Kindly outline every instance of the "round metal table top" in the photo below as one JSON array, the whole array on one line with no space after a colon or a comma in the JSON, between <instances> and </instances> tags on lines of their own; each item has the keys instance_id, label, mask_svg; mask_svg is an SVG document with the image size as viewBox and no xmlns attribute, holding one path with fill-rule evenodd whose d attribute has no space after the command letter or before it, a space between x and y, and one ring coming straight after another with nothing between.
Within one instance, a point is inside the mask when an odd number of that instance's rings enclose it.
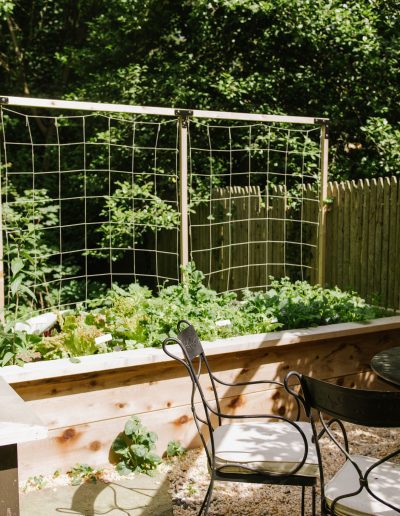
<instances>
[{"instance_id":1,"label":"round metal table top","mask_svg":"<svg viewBox=\"0 0 400 516\"><path fill-rule=\"evenodd\" d=\"M374 372L382 378L386 380L399 386L400 388L400 347L393 347L378 353L372 358L371 362L371 366Z\"/></svg>"}]
</instances>

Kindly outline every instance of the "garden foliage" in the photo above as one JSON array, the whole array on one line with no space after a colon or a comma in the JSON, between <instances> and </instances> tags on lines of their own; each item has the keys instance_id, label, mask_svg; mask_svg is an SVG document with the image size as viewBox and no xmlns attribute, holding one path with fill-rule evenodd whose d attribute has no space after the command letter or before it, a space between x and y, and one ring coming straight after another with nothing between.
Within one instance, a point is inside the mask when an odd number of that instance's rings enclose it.
<instances>
[{"instance_id":1,"label":"garden foliage","mask_svg":"<svg viewBox=\"0 0 400 516\"><path fill-rule=\"evenodd\" d=\"M125 425L124 432L115 439L112 445L112 449L120 460L115 468L121 475L125 475L134 472L150 474L156 469L161 460L159 456L154 453L155 445L158 436L143 426L140 420L137 416L132 416Z\"/></svg>"},{"instance_id":2,"label":"garden foliage","mask_svg":"<svg viewBox=\"0 0 400 516\"><path fill-rule=\"evenodd\" d=\"M90 307L81 307L59 314L57 325L49 336L28 335L23 332L13 332L10 326L2 330L2 345L0 349L0 363L4 365L40 359L52 359L150 347L160 347L166 337L175 335L178 320L186 319L194 325L201 339L207 341L241 335L269 332L280 329L298 328L352 321L360 321L384 315L383 310L369 305L354 293L312 286L303 281L291 282L287 277L280 280L271 279L270 288L264 292L244 291L240 300L235 293L218 294L204 285L204 275L190 263L185 272L185 281L177 285L162 288L156 297L147 287L135 283L124 289L115 285L107 294L90 303Z\"/></svg>"},{"instance_id":3,"label":"garden foliage","mask_svg":"<svg viewBox=\"0 0 400 516\"><path fill-rule=\"evenodd\" d=\"M399 91L400 11L398 0L261 0L181 0L90 0L83 2L52 0L29 2L0 0L0 79L3 95L43 97L131 104L330 117L330 173L332 179L351 179L400 174L400 95ZM4 112L3 121L9 141L24 142L16 152L0 153L0 167L8 167L8 184L1 184L5 224L16 229L4 242L7 304L16 318L33 310L71 303L104 292L106 283L92 282L87 286L75 280L61 282L62 278L85 275L84 259L90 260L91 272L101 271L110 260L116 272L126 272L127 256L117 249L150 245L155 232L176 229L180 223L176 207L176 152L158 153L156 164L152 153L142 149L155 147L154 135L141 134L142 148L135 153L137 171L127 183L125 171L131 169L129 117L120 116L108 125L104 117L92 115L85 126L85 167L82 165L82 145L68 145L68 152L60 151L54 144L65 137L68 142L82 142L82 120L61 118L55 124L54 111L27 109L34 117L28 131L25 115L15 118ZM87 197L105 196L101 201L92 199L85 206L85 222L102 221L98 226L87 224L89 249L84 258L73 252L73 243L82 238L80 210L66 202L52 204L49 200L59 198L59 182L51 172L64 169L77 172L63 175L62 191L65 198L81 196L85 185ZM191 210L205 198L211 187L226 185L221 158L206 155L198 167L213 168L212 181L204 183L197 175L190 190ZM310 139L307 149L307 174L315 179L318 169L319 141ZM306 143L294 132L280 141L277 127L272 147L289 146L294 154ZM298 207L297 185L289 182L298 173L289 160L288 177L292 208ZM271 143L262 135L252 142L253 159L263 161L262 149ZM109 186L102 169L112 159L114 169L125 172ZM65 256L62 267L56 261L59 223L64 226L61 237ZM285 154L277 152L270 164L272 173L285 166ZM159 146L174 150L177 142L175 130ZM217 299L218 312L228 311L224 300ZM148 313L164 313L156 301ZM35 168L34 194L32 179L25 173ZM101 246L115 248L113 253L101 250ZM42 142L33 149L26 142ZM146 270L147 277L154 275L154 270ZM261 189L266 186L260 173ZM163 290L162 296L176 295ZM235 170L240 172L240 163L235 163Z\"/></svg>"}]
</instances>

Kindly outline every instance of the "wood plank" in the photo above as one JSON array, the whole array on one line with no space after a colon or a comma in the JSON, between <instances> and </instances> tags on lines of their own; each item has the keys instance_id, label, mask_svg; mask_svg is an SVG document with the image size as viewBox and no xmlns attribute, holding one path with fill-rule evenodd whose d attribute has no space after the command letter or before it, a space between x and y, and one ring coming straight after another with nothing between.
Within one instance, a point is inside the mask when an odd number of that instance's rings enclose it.
<instances>
[{"instance_id":1,"label":"wood plank","mask_svg":"<svg viewBox=\"0 0 400 516\"><path fill-rule=\"evenodd\" d=\"M393 306L396 308L400 308L400 289L397 287L400 283L400 267L398 258L400 255L400 209L398 201L397 208L396 227L397 225L396 232L396 241L395 245L396 253L396 279L394 283L394 290L395 288ZM397 186L397 198L400 199L400 184L398 181Z\"/></svg>"},{"instance_id":2,"label":"wood plank","mask_svg":"<svg viewBox=\"0 0 400 516\"><path fill-rule=\"evenodd\" d=\"M337 266L339 258L338 250L339 240L338 236L339 220L339 185L337 181L332 183L332 194L333 198L332 209L332 218L330 219L332 224L332 244L333 250L332 257L327 259L327 265L331 270L332 283L331 284L334 288L338 283L338 279Z\"/></svg>"},{"instance_id":3,"label":"wood plank","mask_svg":"<svg viewBox=\"0 0 400 516\"><path fill-rule=\"evenodd\" d=\"M190 383L183 368L177 364L166 363L158 367L148 366L124 371L99 373L73 381L35 382L22 383L14 386L19 393L35 411L39 413L48 427L52 429L121 416L171 408L187 404L190 390ZM302 359L299 360L299 345L289 346L283 350L274 348L253 350L235 354L229 357L217 357L209 359L211 366L217 377L226 382L236 382L273 379L282 381L289 370L294 369L317 372L319 377L325 378L333 376L355 373L369 363L370 358L379 350L386 349L397 342L399 336L397 330L377 336L373 334L353 337L350 342L348 337L301 346ZM220 386L219 391L221 397L229 397L267 390L271 387L262 384L244 387L232 387ZM202 380L206 399L212 400L211 385L204 374Z\"/></svg>"},{"instance_id":4,"label":"wood plank","mask_svg":"<svg viewBox=\"0 0 400 516\"><path fill-rule=\"evenodd\" d=\"M376 202L375 210L376 216L375 244L373 254L374 277L373 290L373 294L379 297L377 301L380 305L383 301L381 295L381 271L383 264L382 247L383 243L382 241L383 229L384 191L384 185L383 178L378 178Z\"/></svg>"},{"instance_id":5,"label":"wood plank","mask_svg":"<svg viewBox=\"0 0 400 516\"><path fill-rule=\"evenodd\" d=\"M231 203L232 205L231 212L232 210L231 227L231 267L232 267L230 275L230 289L234 289L236 285L236 278L238 274L236 268L239 263L238 258L239 255L238 250L238 239L240 235L238 224L238 206L239 187L231 187L231 194L232 199Z\"/></svg>"},{"instance_id":6,"label":"wood plank","mask_svg":"<svg viewBox=\"0 0 400 516\"><path fill-rule=\"evenodd\" d=\"M398 192L398 182L396 177L392 176L390 179L390 199L389 203L390 207L389 218L389 235L388 258L388 276L387 280L388 284L388 306L394 308L398 308L395 290L399 290L397 287L398 283L396 283L396 269L399 269L399 256L396 252L396 235L398 223L397 212L399 210L398 203L399 205Z\"/></svg>"},{"instance_id":7,"label":"wood plank","mask_svg":"<svg viewBox=\"0 0 400 516\"><path fill-rule=\"evenodd\" d=\"M45 438L47 435L47 428L41 420L23 399L8 384L1 376L0 379L0 404L1 408L0 417L0 446L10 445Z\"/></svg>"},{"instance_id":8,"label":"wood plank","mask_svg":"<svg viewBox=\"0 0 400 516\"><path fill-rule=\"evenodd\" d=\"M345 214L344 209L345 187L344 183L339 183L338 208L338 254L337 277L337 282L339 287L343 288L344 282L344 224Z\"/></svg>"},{"instance_id":9,"label":"wood plank","mask_svg":"<svg viewBox=\"0 0 400 516\"><path fill-rule=\"evenodd\" d=\"M370 186L370 204L369 209L368 230L368 264L367 275L368 279L367 284L367 300L371 301L375 293L375 283L374 279L375 269L375 239L377 219L377 182L375 178L372 178Z\"/></svg>"},{"instance_id":10,"label":"wood plank","mask_svg":"<svg viewBox=\"0 0 400 516\"><path fill-rule=\"evenodd\" d=\"M242 268L242 278L236 288L249 288L250 286L251 267L250 256L250 228L249 213L251 189L250 185L243 188L244 194L240 204L241 210L241 218L243 222L241 224L241 240L242 244L240 248L242 258L241 262Z\"/></svg>"},{"instance_id":11,"label":"wood plank","mask_svg":"<svg viewBox=\"0 0 400 516\"><path fill-rule=\"evenodd\" d=\"M391 183L390 178L387 177L383 179L383 189L382 212L382 234L381 257L381 272L380 281L381 285L379 291L382 298L382 306L388 306L389 296L388 274L389 264L388 262L389 258L389 249L390 227L390 197Z\"/></svg>"},{"instance_id":12,"label":"wood plank","mask_svg":"<svg viewBox=\"0 0 400 516\"><path fill-rule=\"evenodd\" d=\"M113 456L110 452L110 448L113 441L123 429L128 417L117 418L94 422L50 431L48 439L39 446L32 442L29 446L21 445L19 452L21 476L22 480L35 474L52 474L56 469L67 470L77 463L85 463L97 467L107 464ZM158 434L157 451L160 455L165 451L169 441L173 439L178 440L187 448L199 447L200 442L189 405L147 413L137 413L141 421L149 430L154 431ZM222 410L229 414L251 414L268 413L273 410L282 414L287 410L285 406L286 393L277 396L274 390L267 392L258 392L244 396L235 396L224 400L221 404Z\"/></svg>"},{"instance_id":13,"label":"wood plank","mask_svg":"<svg viewBox=\"0 0 400 516\"><path fill-rule=\"evenodd\" d=\"M330 262L334 260L334 249L335 245L333 233L333 227L332 223L333 213L333 203L326 205L326 215L325 219L326 223L326 248L325 271L325 278L326 284L330 286L333 284L332 277L332 268ZM332 183L328 183L327 188L327 198L332 200L334 203L333 187Z\"/></svg>"},{"instance_id":14,"label":"wood plank","mask_svg":"<svg viewBox=\"0 0 400 516\"><path fill-rule=\"evenodd\" d=\"M359 229L360 225L359 212L359 193L356 182L354 180L350 182L350 216L349 220L350 228L350 256L349 279L350 288L358 292L359 280L359 266L360 260L359 245Z\"/></svg>"},{"instance_id":15,"label":"wood plank","mask_svg":"<svg viewBox=\"0 0 400 516\"><path fill-rule=\"evenodd\" d=\"M120 104L95 103L91 102L73 101L24 97L8 96L1 95L7 99L7 105L34 107L40 107L60 109L69 109L81 111L119 112L149 115L159 115L177 117L176 108L171 108L144 106L136 106ZM202 110L193 110L192 116L196 118L234 120L287 123L316 125L316 117L297 116L275 115L233 112ZM330 119L324 118L318 118L319 123L328 121Z\"/></svg>"},{"instance_id":16,"label":"wood plank","mask_svg":"<svg viewBox=\"0 0 400 516\"><path fill-rule=\"evenodd\" d=\"M268 274L276 278L280 278L282 275L282 268L280 264L282 263L282 228L281 215L282 193L282 189L277 185L271 183L269 190L269 233L270 237L269 253L270 273Z\"/></svg>"},{"instance_id":17,"label":"wood plank","mask_svg":"<svg viewBox=\"0 0 400 516\"><path fill-rule=\"evenodd\" d=\"M253 185L251 199L250 212L252 220L250 226L250 237L251 245L250 249L251 279L250 283L252 287L260 287L265 284L262 272L263 266L262 264L265 263L264 251L265 247L263 241L263 226L261 223L261 192L259 187Z\"/></svg>"},{"instance_id":18,"label":"wood plank","mask_svg":"<svg viewBox=\"0 0 400 516\"><path fill-rule=\"evenodd\" d=\"M368 294L368 271L369 249L369 233L370 211L370 181L367 179L362 182L363 188L362 211L362 233L360 264L360 295L364 298L366 298Z\"/></svg>"},{"instance_id":19,"label":"wood plank","mask_svg":"<svg viewBox=\"0 0 400 516\"><path fill-rule=\"evenodd\" d=\"M382 380L370 369L367 369L356 374L352 374L330 379L328 380L342 386L353 388L372 390L389 391L394 392L398 391L398 387Z\"/></svg>"},{"instance_id":20,"label":"wood plank","mask_svg":"<svg viewBox=\"0 0 400 516\"><path fill-rule=\"evenodd\" d=\"M227 269L224 273L223 280L219 291L226 291L230 290L231 276L232 249L231 232L231 222L232 218L231 213L232 211L231 188L228 187L221 190L221 197L223 200L223 212L225 215L225 223L222 228L222 242L224 246L223 251L223 266Z\"/></svg>"},{"instance_id":21,"label":"wood plank","mask_svg":"<svg viewBox=\"0 0 400 516\"><path fill-rule=\"evenodd\" d=\"M351 289L350 280L350 244L351 234L350 230L351 224L351 183L348 181L344 181L344 209L343 232L343 272L342 287L346 290Z\"/></svg>"},{"instance_id":22,"label":"wood plank","mask_svg":"<svg viewBox=\"0 0 400 516\"><path fill-rule=\"evenodd\" d=\"M318 281L318 238L319 232L318 227L315 223L319 223L319 204L317 201L317 195L311 184L307 184L307 218L309 230L309 240L311 256L309 265L312 267L309 273L310 280L312 284L316 284Z\"/></svg>"}]
</instances>

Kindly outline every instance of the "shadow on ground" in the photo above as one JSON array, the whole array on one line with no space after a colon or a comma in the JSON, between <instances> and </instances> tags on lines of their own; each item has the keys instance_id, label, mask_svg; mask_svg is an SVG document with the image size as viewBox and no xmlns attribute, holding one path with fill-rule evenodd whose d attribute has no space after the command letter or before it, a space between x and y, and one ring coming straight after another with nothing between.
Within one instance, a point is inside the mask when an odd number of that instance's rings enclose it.
<instances>
[{"instance_id":1,"label":"shadow on ground","mask_svg":"<svg viewBox=\"0 0 400 516\"><path fill-rule=\"evenodd\" d=\"M125 516L172 516L172 505L171 498L168 492L168 483L164 475L159 473L156 477L151 477L144 475L138 475L133 478L121 480L107 484L101 481L75 486L65 486L37 491L21 495L21 516L54 516L61 515L88 516Z\"/></svg>"}]
</instances>

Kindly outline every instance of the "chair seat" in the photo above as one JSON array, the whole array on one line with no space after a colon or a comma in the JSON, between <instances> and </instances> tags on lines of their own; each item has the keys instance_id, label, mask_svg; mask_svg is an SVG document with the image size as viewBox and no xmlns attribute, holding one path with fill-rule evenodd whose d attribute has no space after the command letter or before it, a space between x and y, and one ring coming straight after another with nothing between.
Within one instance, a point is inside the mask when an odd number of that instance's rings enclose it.
<instances>
[{"instance_id":1,"label":"chair seat","mask_svg":"<svg viewBox=\"0 0 400 516\"><path fill-rule=\"evenodd\" d=\"M368 477L368 480L371 491L384 500L387 501L396 507L400 508L400 466L390 462L386 462L375 468ZM335 506L335 513L339 516L367 516L371 515L394 516L400 514L384 504L383 504L370 495L365 488L358 495L340 500ZM357 490L360 486L358 473L349 460L343 466L327 484L325 488L325 498L328 506L331 506L333 500L342 494L349 493ZM351 457L357 464L363 473L373 464L378 460L376 459L359 455L355 455Z\"/></svg>"},{"instance_id":2,"label":"chair seat","mask_svg":"<svg viewBox=\"0 0 400 516\"><path fill-rule=\"evenodd\" d=\"M280 474L288 474L302 460L304 453L304 442L298 430L290 424L285 422L247 422L249 423L227 424L216 428L214 432L215 456L217 469L223 467L223 473L254 474L254 472L248 471L244 467L255 468L263 473ZM309 448L306 462L296 474L298 476L316 477L318 473L318 461L315 446L312 442L312 431L309 423L297 422L307 438ZM210 442L207 447L211 451Z\"/></svg>"}]
</instances>

